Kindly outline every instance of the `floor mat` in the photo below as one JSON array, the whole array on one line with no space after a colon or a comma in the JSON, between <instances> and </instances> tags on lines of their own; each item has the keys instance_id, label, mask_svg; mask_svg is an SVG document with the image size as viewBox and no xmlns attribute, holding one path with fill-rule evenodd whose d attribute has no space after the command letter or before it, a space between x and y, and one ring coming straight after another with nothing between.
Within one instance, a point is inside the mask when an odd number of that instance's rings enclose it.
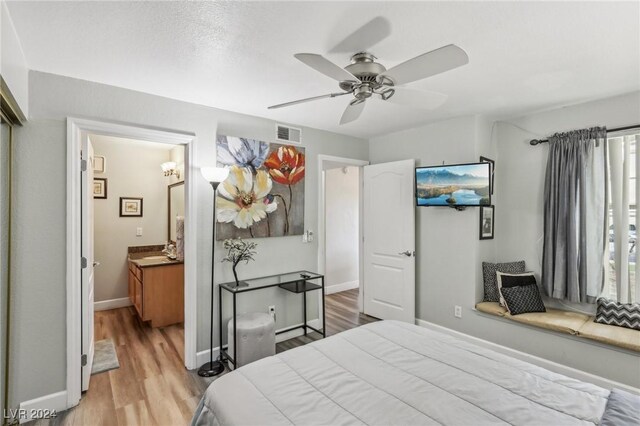
<instances>
[{"instance_id":1,"label":"floor mat","mask_svg":"<svg viewBox=\"0 0 640 426\"><path fill-rule=\"evenodd\" d=\"M92 375L115 369L120 367L114 344L112 339L103 339L105 340L96 341L94 348L94 356L92 368Z\"/></svg>"}]
</instances>

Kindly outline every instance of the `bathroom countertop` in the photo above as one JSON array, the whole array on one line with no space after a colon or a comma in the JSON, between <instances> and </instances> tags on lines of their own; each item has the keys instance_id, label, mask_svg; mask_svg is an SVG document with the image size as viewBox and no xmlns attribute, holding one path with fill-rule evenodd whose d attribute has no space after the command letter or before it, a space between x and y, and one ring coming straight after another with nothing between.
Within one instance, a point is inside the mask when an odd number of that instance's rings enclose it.
<instances>
[{"instance_id":1,"label":"bathroom countertop","mask_svg":"<svg viewBox=\"0 0 640 426\"><path fill-rule=\"evenodd\" d=\"M168 265L183 264L183 261L173 260L168 258L161 250L141 251L132 251L130 247L128 256L128 260L136 265L141 268L148 267L164 266ZM159 256L163 256L163 258L158 258Z\"/></svg>"}]
</instances>

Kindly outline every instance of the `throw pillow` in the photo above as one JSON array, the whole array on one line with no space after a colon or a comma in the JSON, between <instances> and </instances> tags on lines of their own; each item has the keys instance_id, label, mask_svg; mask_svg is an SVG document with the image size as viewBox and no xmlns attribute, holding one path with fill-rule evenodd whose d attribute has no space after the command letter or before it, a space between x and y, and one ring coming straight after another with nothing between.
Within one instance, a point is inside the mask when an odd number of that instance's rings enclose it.
<instances>
[{"instance_id":1,"label":"throw pillow","mask_svg":"<svg viewBox=\"0 0 640 426\"><path fill-rule=\"evenodd\" d=\"M483 262L482 265L483 271L484 293L483 302L499 302L500 297L497 285L496 276L497 271L508 273L521 273L525 272L525 261L515 261L517 262L497 263Z\"/></svg>"},{"instance_id":2,"label":"throw pillow","mask_svg":"<svg viewBox=\"0 0 640 426\"><path fill-rule=\"evenodd\" d=\"M496 278L499 295L499 301L501 306L506 307L506 304L501 292L503 287L512 287L528 285L533 284L537 284L535 277L533 272L528 272L513 274L509 273L505 273L498 271L496 274Z\"/></svg>"},{"instance_id":3,"label":"throw pillow","mask_svg":"<svg viewBox=\"0 0 640 426\"><path fill-rule=\"evenodd\" d=\"M529 285L509 287L502 288L501 291L506 303L506 307L511 315L517 315L532 312L546 312L544 304L541 298L537 284L529 284Z\"/></svg>"},{"instance_id":4,"label":"throw pillow","mask_svg":"<svg viewBox=\"0 0 640 426\"><path fill-rule=\"evenodd\" d=\"M597 306L595 322L600 323L624 327L633 329L640 330L640 304L636 303L630 303L626 304L603 298L599 298L597 301Z\"/></svg>"}]
</instances>

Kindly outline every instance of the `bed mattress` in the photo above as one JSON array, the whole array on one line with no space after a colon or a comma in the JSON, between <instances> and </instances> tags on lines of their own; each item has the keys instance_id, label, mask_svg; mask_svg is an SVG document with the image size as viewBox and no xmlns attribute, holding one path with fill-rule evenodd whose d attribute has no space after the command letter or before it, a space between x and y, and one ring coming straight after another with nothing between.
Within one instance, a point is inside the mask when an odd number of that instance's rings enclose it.
<instances>
[{"instance_id":1,"label":"bed mattress","mask_svg":"<svg viewBox=\"0 0 640 426\"><path fill-rule=\"evenodd\" d=\"M254 362L216 380L209 387L193 420L194 425L467 425L501 424L524 425L578 425L599 424L610 392L597 386L570 378L436 331L396 321L381 321L356 328L325 339Z\"/></svg>"}]
</instances>

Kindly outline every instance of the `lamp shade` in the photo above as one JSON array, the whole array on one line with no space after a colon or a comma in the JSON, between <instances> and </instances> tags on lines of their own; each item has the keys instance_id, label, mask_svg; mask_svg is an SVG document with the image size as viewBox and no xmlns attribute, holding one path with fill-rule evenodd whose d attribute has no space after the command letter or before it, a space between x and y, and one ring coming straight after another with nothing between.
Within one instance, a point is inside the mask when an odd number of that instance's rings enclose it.
<instances>
[{"instance_id":1,"label":"lamp shade","mask_svg":"<svg viewBox=\"0 0 640 426\"><path fill-rule=\"evenodd\" d=\"M201 172L202 176L210 183L219 183L223 181L228 177L229 171L227 168L211 167L202 167Z\"/></svg>"}]
</instances>

